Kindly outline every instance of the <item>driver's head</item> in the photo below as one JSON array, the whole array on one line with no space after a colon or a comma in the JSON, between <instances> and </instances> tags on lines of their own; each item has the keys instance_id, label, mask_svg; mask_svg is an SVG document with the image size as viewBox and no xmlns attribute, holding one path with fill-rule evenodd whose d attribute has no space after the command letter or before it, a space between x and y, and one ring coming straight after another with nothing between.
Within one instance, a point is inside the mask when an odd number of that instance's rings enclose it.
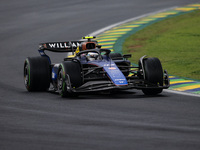
<instances>
[{"instance_id":1,"label":"driver's head","mask_svg":"<svg viewBox=\"0 0 200 150\"><path fill-rule=\"evenodd\" d=\"M88 57L86 58L90 61L96 60L98 56L98 53L90 52L89 52L86 57Z\"/></svg>"}]
</instances>

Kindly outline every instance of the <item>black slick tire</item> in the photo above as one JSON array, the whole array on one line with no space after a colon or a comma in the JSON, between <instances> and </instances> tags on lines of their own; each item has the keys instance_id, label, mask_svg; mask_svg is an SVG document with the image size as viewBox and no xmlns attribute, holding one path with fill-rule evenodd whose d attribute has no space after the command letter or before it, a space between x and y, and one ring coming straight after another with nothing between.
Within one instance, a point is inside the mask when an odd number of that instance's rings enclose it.
<instances>
[{"instance_id":1,"label":"black slick tire","mask_svg":"<svg viewBox=\"0 0 200 150\"><path fill-rule=\"evenodd\" d=\"M24 80L25 86L28 91L44 91L48 90L48 89L50 85L50 76L51 78L50 71L50 65L48 59L49 58L38 56L40 57L29 57L25 60L24 67Z\"/></svg>"},{"instance_id":2,"label":"black slick tire","mask_svg":"<svg viewBox=\"0 0 200 150\"><path fill-rule=\"evenodd\" d=\"M163 86L163 71L161 63L159 59L154 57L152 58L145 58L143 61L144 70L145 80L151 84L152 84L156 86ZM146 95L156 95L162 92L164 90L161 88L149 88L145 89L142 89L143 93Z\"/></svg>"},{"instance_id":3,"label":"black slick tire","mask_svg":"<svg viewBox=\"0 0 200 150\"><path fill-rule=\"evenodd\" d=\"M74 93L68 89L67 88L69 85L69 83L72 89L76 88L82 85L83 82L81 73L82 71L81 66L79 61L66 61L62 62L59 68L58 75L58 82L57 80L58 86L58 90L61 96L64 97L74 97L78 95L77 93ZM69 81L68 79L69 76Z\"/></svg>"}]
</instances>

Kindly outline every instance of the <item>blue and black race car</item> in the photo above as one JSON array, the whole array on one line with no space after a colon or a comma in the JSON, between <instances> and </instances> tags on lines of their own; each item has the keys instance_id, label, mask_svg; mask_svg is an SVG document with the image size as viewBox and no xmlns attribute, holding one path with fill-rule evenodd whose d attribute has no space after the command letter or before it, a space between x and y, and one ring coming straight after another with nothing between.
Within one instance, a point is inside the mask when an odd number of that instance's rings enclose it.
<instances>
[{"instance_id":1,"label":"blue and black race car","mask_svg":"<svg viewBox=\"0 0 200 150\"><path fill-rule=\"evenodd\" d=\"M169 80L168 75L166 70L163 71L162 66L158 58L148 58L145 56L141 57L138 64L138 67L133 67L128 59L132 56L128 54L122 56L120 53L113 53L108 49L101 49L101 47L97 41L93 40L94 37L83 37L84 40L77 41L59 42L41 43L39 47L39 52L41 56L37 57L29 57L25 60L24 67L24 79L25 85L28 91L43 91L52 90L60 93L64 97L68 97L80 94L84 92L103 91L121 90L130 89L137 89L142 90L144 94L149 95L155 95L161 93L165 89L169 88ZM65 58L61 63L57 64L51 63L51 60L49 56L45 54L46 49L48 51L61 53L62 52L71 53L71 55Z\"/></svg>"}]
</instances>

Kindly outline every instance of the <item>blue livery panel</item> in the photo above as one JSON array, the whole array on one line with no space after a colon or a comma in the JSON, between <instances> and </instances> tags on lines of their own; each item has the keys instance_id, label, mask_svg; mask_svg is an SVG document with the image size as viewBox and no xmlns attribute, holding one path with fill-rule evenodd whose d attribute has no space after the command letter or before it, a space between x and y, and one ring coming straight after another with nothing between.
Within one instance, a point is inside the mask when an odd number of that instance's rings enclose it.
<instances>
[{"instance_id":1,"label":"blue livery panel","mask_svg":"<svg viewBox=\"0 0 200 150\"><path fill-rule=\"evenodd\" d=\"M126 78L119 68L117 66L112 60L107 61L105 60L101 61L90 61L91 64L94 64L98 66L103 67L103 68L107 73L108 76L111 80L116 86L121 86L128 85Z\"/></svg>"}]
</instances>

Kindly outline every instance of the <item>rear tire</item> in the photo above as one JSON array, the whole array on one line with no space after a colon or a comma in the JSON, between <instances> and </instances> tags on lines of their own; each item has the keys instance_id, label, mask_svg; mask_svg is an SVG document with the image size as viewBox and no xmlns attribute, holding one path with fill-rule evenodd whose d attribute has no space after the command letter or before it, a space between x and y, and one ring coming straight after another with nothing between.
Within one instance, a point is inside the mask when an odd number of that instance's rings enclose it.
<instances>
[{"instance_id":1,"label":"rear tire","mask_svg":"<svg viewBox=\"0 0 200 150\"><path fill-rule=\"evenodd\" d=\"M44 91L48 90L48 89L50 85L50 65L48 59L49 58L38 56L40 57L29 57L25 60L24 67L24 80L25 86L28 91Z\"/></svg>"},{"instance_id":2,"label":"rear tire","mask_svg":"<svg viewBox=\"0 0 200 150\"><path fill-rule=\"evenodd\" d=\"M144 70L145 80L149 82L149 83L154 85L155 86L163 86L163 71L162 66L159 59L157 58L147 58L143 60ZM155 95L161 93L163 89L157 88L154 88L150 89L142 89L143 93L147 95Z\"/></svg>"},{"instance_id":3,"label":"rear tire","mask_svg":"<svg viewBox=\"0 0 200 150\"><path fill-rule=\"evenodd\" d=\"M58 90L62 97L72 97L77 96L77 93L73 93L73 91L69 92L70 91L66 88L70 85L67 84L71 84L71 88L76 88L82 85L83 82L81 73L82 71L80 63L77 61L63 61L61 65L58 72L58 82L57 80L58 86ZM69 82L67 76L68 75L70 79L70 81Z\"/></svg>"}]
</instances>

